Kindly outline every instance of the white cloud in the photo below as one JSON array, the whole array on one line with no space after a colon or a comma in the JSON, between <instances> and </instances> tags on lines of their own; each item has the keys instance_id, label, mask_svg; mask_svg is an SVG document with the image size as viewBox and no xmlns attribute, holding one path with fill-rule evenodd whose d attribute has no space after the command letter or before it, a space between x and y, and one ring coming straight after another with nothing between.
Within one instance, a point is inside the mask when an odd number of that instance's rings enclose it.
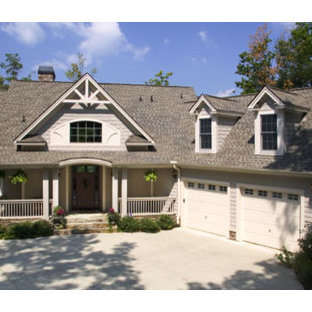
<instances>
[{"instance_id":1,"label":"white cloud","mask_svg":"<svg viewBox=\"0 0 312 312\"><path fill-rule=\"evenodd\" d=\"M78 45L78 50L84 54L91 63L93 59L91 58L108 55L116 55L122 52L129 52L133 54L134 58L141 58L150 51L150 47L146 46L142 47L137 47L130 43L122 32L118 23L95 23L49 23L54 35L57 36L62 36L63 29L65 28L70 31L75 33L81 40Z\"/></svg>"},{"instance_id":2,"label":"white cloud","mask_svg":"<svg viewBox=\"0 0 312 312\"><path fill-rule=\"evenodd\" d=\"M167 46L170 42L171 41L167 38L166 37L163 41L163 44Z\"/></svg>"},{"instance_id":3,"label":"white cloud","mask_svg":"<svg viewBox=\"0 0 312 312\"><path fill-rule=\"evenodd\" d=\"M206 64L208 60L207 59L206 57L198 57L200 58L195 57L191 57L191 62L194 64Z\"/></svg>"},{"instance_id":4,"label":"white cloud","mask_svg":"<svg viewBox=\"0 0 312 312\"><path fill-rule=\"evenodd\" d=\"M203 42L206 42L207 40L207 33L204 31L200 31L198 34L200 38L201 38Z\"/></svg>"},{"instance_id":5,"label":"white cloud","mask_svg":"<svg viewBox=\"0 0 312 312\"><path fill-rule=\"evenodd\" d=\"M43 30L38 23L5 23L1 28L1 30L12 36L16 37L17 40L28 45L33 45L44 39L45 34Z\"/></svg>"},{"instance_id":6,"label":"white cloud","mask_svg":"<svg viewBox=\"0 0 312 312\"><path fill-rule=\"evenodd\" d=\"M235 91L235 89L226 89L228 90L220 91L216 94L216 96L221 97L225 97L233 95Z\"/></svg>"}]
</instances>

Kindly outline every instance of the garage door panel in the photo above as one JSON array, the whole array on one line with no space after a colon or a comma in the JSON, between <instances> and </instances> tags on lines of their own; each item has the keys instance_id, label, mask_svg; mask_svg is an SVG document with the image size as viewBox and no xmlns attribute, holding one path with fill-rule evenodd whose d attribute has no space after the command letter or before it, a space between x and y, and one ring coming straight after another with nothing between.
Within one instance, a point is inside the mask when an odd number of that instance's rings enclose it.
<instances>
[{"instance_id":1,"label":"garage door panel","mask_svg":"<svg viewBox=\"0 0 312 312\"><path fill-rule=\"evenodd\" d=\"M297 249L297 239L299 238L300 220L300 202L287 200L287 194L281 192L283 198L275 198L272 196L273 192L267 191L267 197L263 197L257 196L258 194L257 190L254 190L254 196L244 195L244 194L242 189L242 200L243 238L246 241L280 249L284 246L292 250Z\"/></svg>"},{"instance_id":2,"label":"garage door panel","mask_svg":"<svg viewBox=\"0 0 312 312\"><path fill-rule=\"evenodd\" d=\"M186 192L187 214L187 219L186 223L188 227L224 236L228 236L229 230L229 196L228 192L220 192L218 186L216 186L216 190L214 191L208 189L208 183L204 183L205 189L187 188Z\"/></svg>"}]
</instances>

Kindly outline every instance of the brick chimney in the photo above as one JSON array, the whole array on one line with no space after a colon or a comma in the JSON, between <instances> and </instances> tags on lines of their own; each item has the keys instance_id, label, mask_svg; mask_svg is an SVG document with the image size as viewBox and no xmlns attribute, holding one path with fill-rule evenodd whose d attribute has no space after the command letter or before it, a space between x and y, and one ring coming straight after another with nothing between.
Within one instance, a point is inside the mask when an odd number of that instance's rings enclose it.
<instances>
[{"instance_id":1,"label":"brick chimney","mask_svg":"<svg viewBox=\"0 0 312 312\"><path fill-rule=\"evenodd\" d=\"M55 74L53 66L39 66L38 71L38 80L41 81L54 81L55 79Z\"/></svg>"}]
</instances>

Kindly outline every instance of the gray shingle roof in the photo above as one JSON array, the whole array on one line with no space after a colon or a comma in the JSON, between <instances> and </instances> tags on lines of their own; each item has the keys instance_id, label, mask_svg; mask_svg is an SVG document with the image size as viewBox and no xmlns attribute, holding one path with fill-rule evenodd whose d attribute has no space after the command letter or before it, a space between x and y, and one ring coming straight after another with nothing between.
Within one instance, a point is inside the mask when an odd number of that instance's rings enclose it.
<instances>
[{"instance_id":1,"label":"gray shingle roof","mask_svg":"<svg viewBox=\"0 0 312 312\"><path fill-rule=\"evenodd\" d=\"M194 138L194 116L189 114L189 108L198 100L192 87L166 87L139 85L117 84L100 84L117 102L156 142L156 152L122 151L91 151L69 152L62 151L28 152L17 152L13 144L13 140L57 99L72 86L72 83L64 82L12 82L12 83L5 96L0 97L1 108L0 121L0 166L9 165L14 166L30 164L38 164L53 165L62 160L79 157L86 157L103 159L111 162L115 165L132 164L144 164L148 166L160 164L169 164L171 160L175 160L182 165L233 168L288 170L297 171L312 171L312 114L311 109L300 123L289 143L289 147L285 155L279 157L254 155L254 131L253 112L247 111L247 107L256 95L232 96L224 98L208 97L220 110L230 110L246 112L235 125L216 154L201 154L195 153ZM293 105L312 108L312 88L310 89L294 90L289 93L274 89L272 91Z\"/></svg>"}]
</instances>

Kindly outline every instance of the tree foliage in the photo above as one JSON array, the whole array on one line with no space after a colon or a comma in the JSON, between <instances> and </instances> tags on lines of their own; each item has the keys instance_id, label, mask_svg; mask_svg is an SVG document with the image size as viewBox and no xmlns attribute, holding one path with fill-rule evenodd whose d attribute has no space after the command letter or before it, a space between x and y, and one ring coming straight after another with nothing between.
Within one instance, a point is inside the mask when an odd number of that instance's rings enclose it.
<instances>
[{"instance_id":1,"label":"tree foliage","mask_svg":"<svg viewBox=\"0 0 312 312\"><path fill-rule=\"evenodd\" d=\"M257 28L256 34L252 36L250 41L248 51L243 52L239 55L240 61L237 67L236 73L242 76L241 80L235 83L237 87L239 87L243 90L242 94L252 93L260 91L265 85L275 85L275 73L276 69L272 65L273 60L275 55L269 48L269 44L271 41L270 37L270 32L267 28L267 23Z\"/></svg>"},{"instance_id":2,"label":"tree foliage","mask_svg":"<svg viewBox=\"0 0 312 312\"><path fill-rule=\"evenodd\" d=\"M9 83L13 80L17 80L20 73L23 67L23 64L21 63L21 59L18 53L6 53L5 56L5 61L1 62L0 64L0 68L4 70L6 75L7 76L0 76L0 88L5 89L9 87ZM26 81L30 81L31 79L31 73L26 77L22 77L21 80Z\"/></svg>"},{"instance_id":3,"label":"tree foliage","mask_svg":"<svg viewBox=\"0 0 312 312\"><path fill-rule=\"evenodd\" d=\"M70 80L75 82L76 81L77 81L82 77L85 72L86 62L87 60L82 53L78 53L77 56L77 62L71 64L71 68L65 72L66 77ZM97 69L96 68L92 68L91 71L92 74L96 74L97 73Z\"/></svg>"},{"instance_id":4,"label":"tree foliage","mask_svg":"<svg viewBox=\"0 0 312 312\"><path fill-rule=\"evenodd\" d=\"M312 22L306 23L296 23L296 26L291 30L289 34L285 34L282 38L279 39L275 47L276 59L278 71L277 87L284 89L288 89L294 87L312 87Z\"/></svg>"},{"instance_id":5,"label":"tree foliage","mask_svg":"<svg viewBox=\"0 0 312 312\"><path fill-rule=\"evenodd\" d=\"M155 78L154 79L152 78L145 82L146 85L159 85L168 86L169 84L169 77L170 77L174 74L171 72L167 72L169 73L164 74L162 70L160 70L159 73L155 74Z\"/></svg>"}]
</instances>

